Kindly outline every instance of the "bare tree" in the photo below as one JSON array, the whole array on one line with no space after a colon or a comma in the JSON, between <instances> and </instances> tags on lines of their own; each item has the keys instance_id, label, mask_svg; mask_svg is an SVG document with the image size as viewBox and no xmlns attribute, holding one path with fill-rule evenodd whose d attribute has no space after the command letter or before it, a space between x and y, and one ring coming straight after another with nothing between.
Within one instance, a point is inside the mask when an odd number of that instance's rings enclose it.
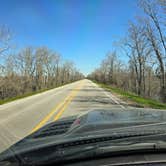
<instances>
[{"instance_id":1,"label":"bare tree","mask_svg":"<svg viewBox=\"0 0 166 166\"><path fill-rule=\"evenodd\" d=\"M164 102L166 99L166 85L165 74L165 70L163 58L160 48L157 42L157 40L151 27L148 23L147 26L147 37L155 53L159 64L160 72L161 88L161 96Z\"/></svg>"},{"instance_id":2,"label":"bare tree","mask_svg":"<svg viewBox=\"0 0 166 166\"><path fill-rule=\"evenodd\" d=\"M160 20L159 22L159 17L157 12L158 10L156 1L152 0L154 1L148 0L141 0L140 3L141 6L146 14L147 14L154 24L154 25L156 28L156 29L158 32L161 43L165 52L166 55L166 43L165 43L166 41L164 39L164 34L162 30Z\"/></svg>"},{"instance_id":3,"label":"bare tree","mask_svg":"<svg viewBox=\"0 0 166 166\"><path fill-rule=\"evenodd\" d=\"M146 0L141 0L140 3L140 5L146 14L147 15L146 26L146 35L149 42L157 58L160 71L160 83L161 89L160 91L162 100L165 102L166 100L166 60L166 43L164 29L163 31L161 17L159 17L159 13L158 12L160 7L158 2L164 4L165 1L158 1L152 0L154 1Z\"/></svg>"},{"instance_id":4,"label":"bare tree","mask_svg":"<svg viewBox=\"0 0 166 166\"><path fill-rule=\"evenodd\" d=\"M143 26L139 24L130 23L129 25L128 34L127 38L125 39L123 43L125 48L126 47L128 48L126 49L131 51L126 55L129 57L130 61L130 69L133 70L132 74L136 75L132 77L134 77L136 76L136 82L134 82L134 86L137 87L138 91L136 92L140 95L144 95L145 89L145 64L150 54L150 50L148 46L147 45L146 39L144 33L144 26Z\"/></svg>"}]
</instances>

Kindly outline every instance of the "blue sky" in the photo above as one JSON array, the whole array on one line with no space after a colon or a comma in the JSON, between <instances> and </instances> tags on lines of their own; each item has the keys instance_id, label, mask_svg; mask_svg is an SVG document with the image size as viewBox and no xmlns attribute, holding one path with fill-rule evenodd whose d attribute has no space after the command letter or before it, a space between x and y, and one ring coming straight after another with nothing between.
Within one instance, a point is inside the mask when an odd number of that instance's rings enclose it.
<instances>
[{"instance_id":1,"label":"blue sky","mask_svg":"<svg viewBox=\"0 0 166 166\"><path fill-rule=\"evenodd\" d=\"M14 34L13 38L13 42L16 46L17 50L27 46L47 46L61 54L64 59L72 60L78 69L85 74L87 74L94 70L100 63L108 51L113 50L113 42L124 36L126 32L128 21L133 19L140 12L137 6L137 0L25 0L5 0L0 6L0 24L8 26ZM122 54L120 59L125 59Z\"/></svg>"}]
</instances>

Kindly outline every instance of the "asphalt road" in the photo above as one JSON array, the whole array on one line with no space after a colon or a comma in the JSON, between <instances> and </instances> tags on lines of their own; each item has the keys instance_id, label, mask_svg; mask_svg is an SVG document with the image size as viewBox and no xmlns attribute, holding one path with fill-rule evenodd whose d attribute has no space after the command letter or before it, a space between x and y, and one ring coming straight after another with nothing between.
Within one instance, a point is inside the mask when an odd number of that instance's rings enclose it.
<instances>
[{"instance_id":1,"label":"asphalt road","mask_svg":"<svg viewBox=\"0 0 166 166\"><path fill-rule=\"evenodd\" d=\"M19 140L31 133L37 130L44 125L50 122L55 121L61 118L84 113L87 111L90 111L96 108L120 108L125 109L124 103L118 99L109 92L107 92L100 88L90 80L85 79L80 81L79 81L45 92L29 97L24 98L10 103L5 104L0 106L0 152L1 152Z\"/></svg>"}]
</instances>

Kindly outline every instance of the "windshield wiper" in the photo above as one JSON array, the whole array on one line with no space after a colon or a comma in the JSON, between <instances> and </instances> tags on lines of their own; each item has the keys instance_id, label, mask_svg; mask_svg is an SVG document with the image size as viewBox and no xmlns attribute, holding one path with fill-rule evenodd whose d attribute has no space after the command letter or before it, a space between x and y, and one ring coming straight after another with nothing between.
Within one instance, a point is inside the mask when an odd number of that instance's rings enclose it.
<instances>
[{"instance_id":1,"label":"windshield wiper","mask_svg":"<svg viewBox=\"0 0 166 166\"><path fill-rule=\"evenodd\" d=\"M104 156L109 154L114 155L117 153L123 152L127 153L135 151L152 150L166 150L166 145L164 141L162 143L157 141L165 137L165 134L158 132L154 132L150 131L150 132L135 133L116 134L104 136L89 138L85 139L85 137L83 138L72 139L67 141L67 140L61 143L50 143L44 144L44 143L39 146L33 147L27 147L27 149L21 149L21 146L18 145L16 150L13 155L8 155L8 153L3 153L3 156L0 155L0 161L8 161L12 160L13 157L17 157L20 163L33 165L31 164L36 164L40 165L41 164L51 162L59 162L71 160L87 158L88 157L92 158L96 156ZM144 143L146 144L141 143L141 137L143 143L144 138L149 138L145 140L149 140L153 143ZM138 142L139 139L139 144ZM14 152L14 147L13 150Z\"/></svg>"},{"instance_id":2,"label":"windshield wiper","mask_svg":"<svg viewBox=\"0 0 166 166\"><path fill-rule=\"evenodd\" d=\"M166 143L159 141L161 142L137 143L122 145L123 144L112 145L108 146L108 145L103 146L99 145L90 145L83 147L77 147L71 148L59 149L55 152L50 155L47 156L47 152L40 160L31 160L27 155L27 161L24 161L20 162L20 165L36 165L51 164L56 163L61 164L71 162L75 162L83 160L93 159L97 159L105 157L110 157L124 155L144 153L155 153L166 152ZM34 155L33 153L31 156Z\"/></svg>"},{"instance_id":3,"label":"windshield wiper","mask_svg":"<svg viewBox=\"0 0 166 166\"><path fill-rule=\"evenodd\" d=\"M109 157L118 155L123 155L143 153L148 153L166 152L166 143L161 141L162 142L148 143L139 143L123 145L98 146L99 145L91 146L87 146L83 148L66 149L62 156L58 156L54 162L64 162L72 160L72 161L76 160L89 159L93 159L106 157L110 156ZM62 148L61 150L63 151ZM60 155L60 150L59 153Z\"/></svg>"}]
</instances>

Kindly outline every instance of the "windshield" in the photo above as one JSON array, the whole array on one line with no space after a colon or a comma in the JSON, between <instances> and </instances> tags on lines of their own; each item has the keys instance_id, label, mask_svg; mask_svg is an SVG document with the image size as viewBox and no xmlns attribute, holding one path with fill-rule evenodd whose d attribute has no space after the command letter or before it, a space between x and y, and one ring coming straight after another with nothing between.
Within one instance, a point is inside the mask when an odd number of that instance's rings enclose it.
<instances>
[{"instance_id":1,"label":"windshield","mask_svg":"<svg viewBox=\"0 0 166 166\"><path fill-rule=\"evenodd\" d=\"M137 142L142 135L165 134L166 109L166 0L160 0L64 0L46 1L48 0L34 1L7 0L0 4L0 16L1 20L0 27L0 155L14 145L14 149L10 150L12 154L16 153L15 144L22 141L30 139L25 145L19 143L17 148L17 152L27 151L36 146L44 147L59 143L63 144L69 140L73 142L80 139L99 137L104 139L111 134L117 138L117 133L125 137L133 135L139 137L135 141Z\"/></svg>"}]
</instances>

